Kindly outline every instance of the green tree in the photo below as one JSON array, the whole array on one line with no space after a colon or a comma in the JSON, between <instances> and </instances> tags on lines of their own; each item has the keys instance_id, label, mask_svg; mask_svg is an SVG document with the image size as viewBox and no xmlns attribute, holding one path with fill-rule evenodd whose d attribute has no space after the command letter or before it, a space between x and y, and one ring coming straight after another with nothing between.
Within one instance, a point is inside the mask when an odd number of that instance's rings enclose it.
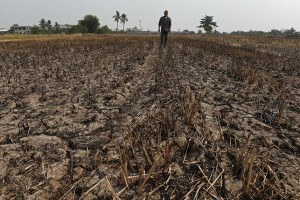
<instances>
[{"instance_id":1,"label":"green tree","mask_svg":"<svg viewBox=\"0 0 300 200\"><path fill-rule=\"evenodd\" d=\"M54 27L54 31L55 33L59 33L60 31L60 27L58 23L59 22L55 22Z\"/></svg>"},{"instance_id":2,"label":"green tree","mask_svg":"<svg viewBox=\"0 0 300 200\"><path fill-rule=\"evenodd\" d=\"M34 34L39 34L43 33L43 32L39 26L35 25L31 28L31 33Z\"/></svg>"},{"instance_id":3,"label":"green tree","mask_svg":"<svg viewBox=\"0 0 300 200\"><path fill-rule=\"evenodd\" d=\"M79 33L83 33L83 34L88 32L87 27L80 25L73 25L69 30L68 28L67 33L70 34Z\"/></svg>"},{"instance_id":4,"label":"green tree","mask_svg":"<svg viewBox=\"0 0 300 200\"><path fill-rule=\"evenodd\" d=\"M268 34L276 36L284 34L282 32L282 31L276 29L272 29L269 33L268 31Z\"/></svg>"},{"instance_id":5,"label":"green tree","mask_svg":"<svg viewBox=\"0 0 300 200\"><path fill-rule=\"evenodd\" d=\"M87 31L87 33L96 33L97 28L100 26L99 19L98 20L97 16L90 15L86 15L82 20L79 20L78 25L80 25L84 27L86 27Z\"/></svg>"},{"instance_id":6,"label":"green tree","mask_svg":"<svg viewBox=\"0 0 300 200\"><path fill-rule=\"evenodd\" d=\"M207 33L211 33L213 29L213 27L218 27L216 22L213 22L213 16L208 16L206 15L202 20L201 18L200 24L201 25L197 27L199 28L203 28L206 32Z\"/></svg>"},{"instance_id":7,"label":"green tree","mask_svg":"<svg viewBox=\"0 0 300 200\"><path fill-rule=\"evenodd\" d=\"M52 24L51 20L47 20L46 24L46 28L48 32L51 32L52 30Z\"/></svg>"},{"instance_id":8,"label":"green tree","mask_svg":"<svg viewBox=\"0 0 300 200\"><path fill-rule=\"evenodd\" d=\"M121 18L119 11L116 11L116 15L113 16L115 22L116 20L117 24L116 30L118 30L118 25Z\"/></svg>"},{"instance_id":9,"label":"green tree","mask_svg":"<svg viewBox=\"0 0 300 200\"><path fill-rule=\"evenodd\" d=\"M293 27L285 31L285 34L288 36L294 36L296 31Z\"/></svg>"},{"instance_id":10,"label":"green tree","mask_svg":"<svg viewBox=\"0 0 300 200\"><path fill-rule=\"evenodd\" d=\"M101 27L99 27L96 32L98 34L106 34L111 32L111 31L107 25Z\"/></svg>"},{"instance_id":11,"label":"green tree","mask_svg":"<svg viewBox=\"0 0 300 200\"><path fill-rule=\"evenodd\" d=\"M128 23L128 20L127 15L123 13L120 18L121 23L123 23L123 32L124 30L124 26L127 21Z\"/></svg>"},{"instance_id":12,"label":"green tree","mask_svg":"<svg viewBox=\"0 0 300 200\"><path fill-rule=\"evenodd\" d=\"M44 32L46 29L46 21L43 17L39 22L40 27Z\"/></svg>"}]
</instances>

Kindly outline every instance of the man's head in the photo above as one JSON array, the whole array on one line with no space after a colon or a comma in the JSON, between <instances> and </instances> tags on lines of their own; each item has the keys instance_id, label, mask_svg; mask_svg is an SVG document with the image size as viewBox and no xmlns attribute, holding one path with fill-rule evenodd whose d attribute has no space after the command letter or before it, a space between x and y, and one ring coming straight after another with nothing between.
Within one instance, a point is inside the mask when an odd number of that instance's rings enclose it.
<instances>
[{"instance_id":1,"label":"man's head","mask_svg":"<svg viewBox=\"0 0 300 200\"><path fill-rule=\"evenodd\" d=\"M168 11L166 9L164 12L164 16L168 16Z\"/></svg>"}]
</instances>

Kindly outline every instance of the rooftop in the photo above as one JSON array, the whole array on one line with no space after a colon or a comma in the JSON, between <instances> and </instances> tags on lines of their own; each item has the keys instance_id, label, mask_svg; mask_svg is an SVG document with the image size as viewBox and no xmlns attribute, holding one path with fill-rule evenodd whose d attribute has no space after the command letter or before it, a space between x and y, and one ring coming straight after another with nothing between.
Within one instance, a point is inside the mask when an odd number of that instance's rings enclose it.
<instances>
[{"instance_id":1,"label":"rooftop","mask_svg":"<svg viewBox=\"0 0 300 200\"><path fill-rule=\"evenodd\" d=\"M8 32L9 30L8 29L0 28L0 32Z\"/></svg>"}]
</instances>

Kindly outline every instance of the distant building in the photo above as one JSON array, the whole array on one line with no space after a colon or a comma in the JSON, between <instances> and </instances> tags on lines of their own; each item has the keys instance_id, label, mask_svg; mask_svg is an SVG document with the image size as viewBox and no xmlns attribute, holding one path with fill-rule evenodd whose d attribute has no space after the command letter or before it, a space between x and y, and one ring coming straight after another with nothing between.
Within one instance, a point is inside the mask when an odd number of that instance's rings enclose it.
<instances>
[{"instance_id":1,"label":"distant building","mask_svg":"<svg viewBox=\"0 0 300 200\"><path fill-rule=\"evenodd\" d=\"M9 30L8 29L0 28L0 34L5 34L9 32Z\"/></svg>"},{"instance_id":2,"label":"distant building","mask_svg":"<svg viewBox=\"0 0 300 200\"><path fill-rule=\"evenodd\" d=\"M72 25L68 24L63 24L65 25L58 25L58 27L60 30L64 29L68 29L72 28Z\"/></svg>"},{"instance_id":3,"label":"distant building","mask_svg":"<svg viewBox=\"0 0 300 200\"><path fill-rule=\"evenodd\" d=\"M132 28L127 28L127 32L140 32L142 30L140 29L139 29L136 27Z\"/></svg>"},{"instance_id":4,"label":"distant building","mask_svg":"<svg viewBox=\"0 0 300 200\"><path fill-rule=\"evenodd\" d=\"M22 34L30 34L31 32L31 26L19 26L18 24L14 24L11 28L11 30L13 33Z\"/></svg>"}]
</instances>

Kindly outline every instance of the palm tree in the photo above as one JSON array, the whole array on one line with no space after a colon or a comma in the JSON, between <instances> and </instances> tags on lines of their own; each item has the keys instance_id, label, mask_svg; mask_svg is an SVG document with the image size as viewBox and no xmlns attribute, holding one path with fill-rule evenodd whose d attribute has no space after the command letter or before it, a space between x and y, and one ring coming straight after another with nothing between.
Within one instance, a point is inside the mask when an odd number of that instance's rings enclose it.
<instances>
[{"instance_id":1,"label":"palm tree","mask_svg":"<svg viewBox=\"0 0 300 200\"><path fill-rule=\"evenodd\" d=\"M48 20L46 23L47 30L50 31L52 30L52 26L51 22L52 24L51 20Z\"/></svg>"},{"instance_id":2,"label":"palm tree","mask_svg":"<svg viewBox=\"0 0 300 200\"><path fill-rule=\"evenodd\" d=\"M123 13L121 16L120 21L121 19L121 23L123 23L123 32L124 30L124 26L125 24L128 20L127 15Z\"/></svg>"},{"instance_id":3,"label":"palm tree","mask_svg":"<svg viewBox=\"0 0 300 200\"><path fill-rule=\"evenodd\" d=\"M118 30L119 19L120 20L121 19L119 11L116 11L116 15L113 16L115 22L116 21L117 22L117 26L116 30Z\"/></svg>"},{"instance_id":4,"label":"palm tree","mask_svg":"<svg viewBox=\"0 0 300 200\"><path fill-rule=\"evenodd\" d=\"M42 30L45 30L46 28L46 21L43 17L39 22L39 24Z\"/></svg>"},{"instance_id":5,"label":"palm tree","mask_svg":"<svg viewBox=\"0 0 300 200\"><path fill-rule=\"evenodd\" d=\"M59 33L60 29L60 24L59 26L58 22L55 22L54 28L55 32L55 33Z\"/></svg>"}]
</instances>

